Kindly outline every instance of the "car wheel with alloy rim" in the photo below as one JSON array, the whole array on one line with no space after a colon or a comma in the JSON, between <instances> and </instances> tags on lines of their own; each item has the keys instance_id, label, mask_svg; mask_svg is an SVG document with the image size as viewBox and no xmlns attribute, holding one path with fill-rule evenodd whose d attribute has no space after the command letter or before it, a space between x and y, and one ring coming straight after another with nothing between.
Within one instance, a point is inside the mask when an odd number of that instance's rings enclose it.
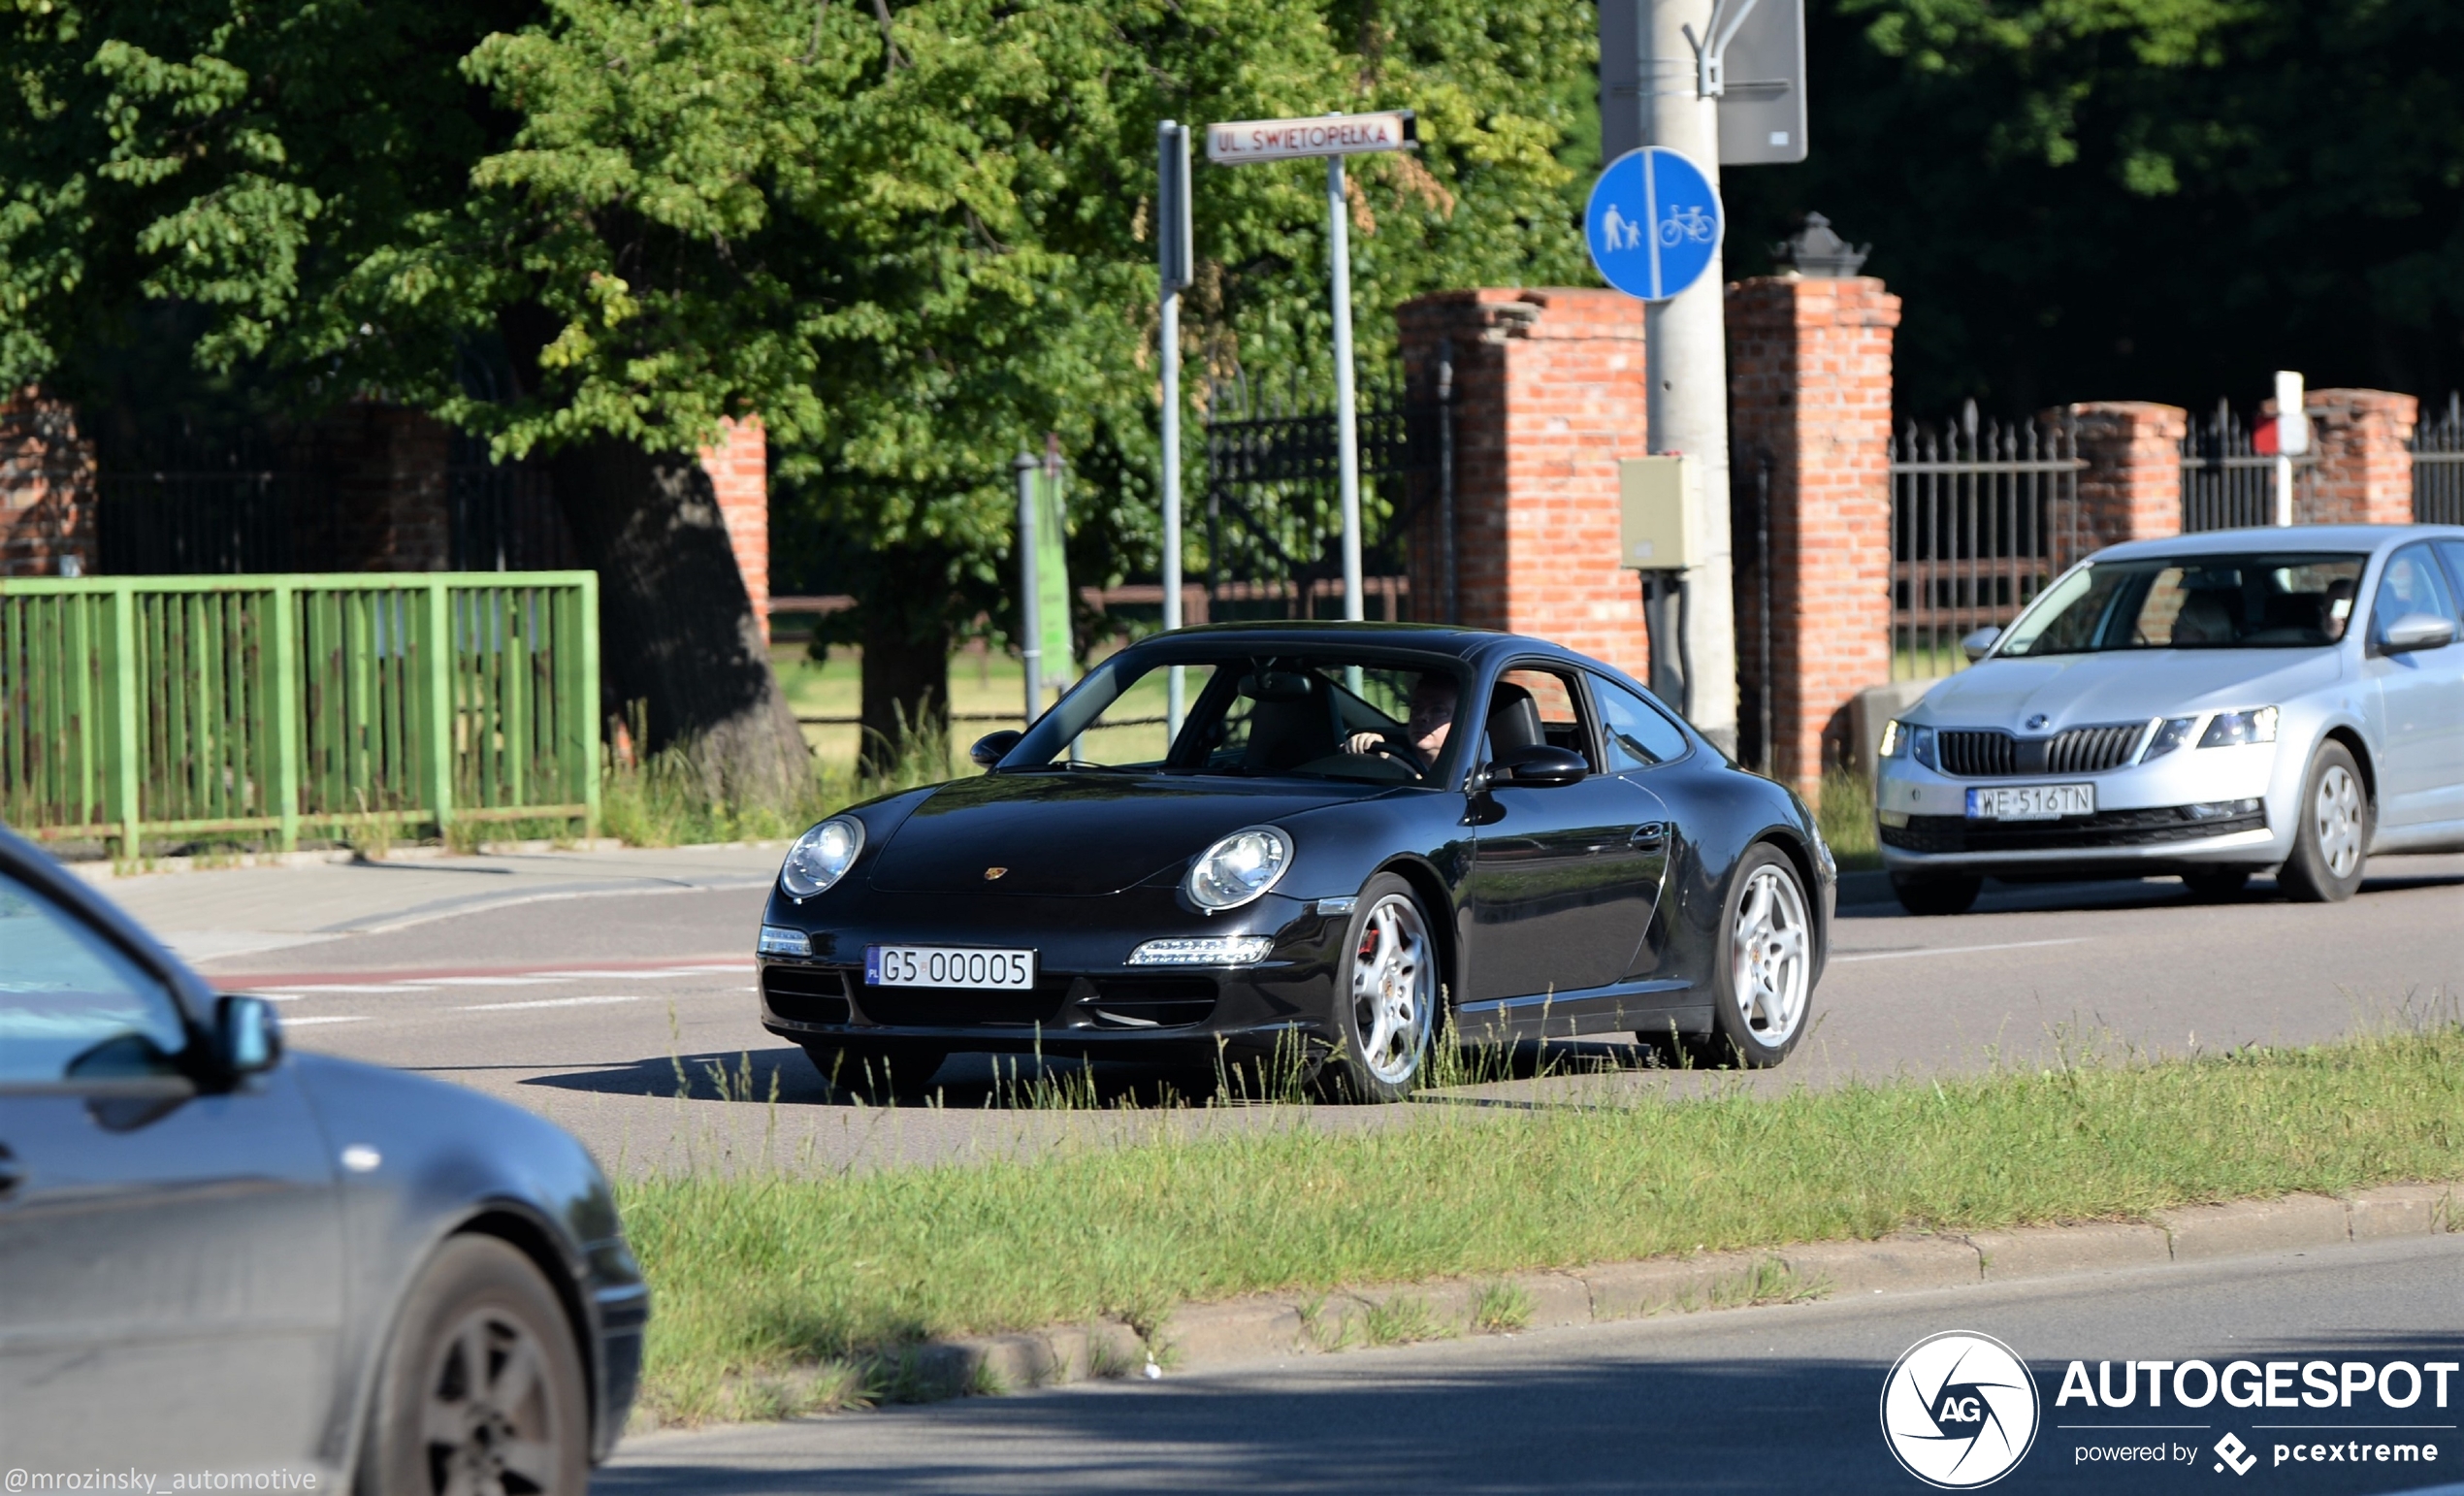
<instances>
[{"instance_id":1,"label":"car wheel with alloy rim","mask_svg":"<svg viewBox=\"0 0 2464 1496\"><path fill-rule=\"evenodd\" d=\"M1440 973L1437 949L1423 905L1406 881L1389 873L1372 878L1359 896L1348 928L1345 959L1336 974L1337 1013L1342 1049L1330 1063L1329 1079L1338 1092L1350 1099L1378 1102L1404 1099L1419 1085L1427 1065L1439 1000Z\"/></svg>"},{"instance_id":2,"label":"car wheel with alloy rim","mask_svg":"<svg viewBox=\"0 0 2464 1496\"><path fill-rule=\"evenodd\" d=\"M1741 859L1725 909L1726 937L1715 955L1712 1059L1762 1069L1781 1063L1808 1025L1818 942L1803 886L1792 862L1768 843L1756 846Z\"/></svg>"},{"instance_id":3,"label":"car wheel with alloy rim","mask_svg":"<svg viewBox=\"0 0 2464 1496\"><path fill-rule=\"evenodd\" d=\"M2364 786L2358 765L2346 744L2331 740L2322 744L2311 762L2298 806L2292 852L2279 870L2278 883L2290 897L2302 901L2343 901L2352 896L2362 881L2374 822L2374 806Z\"/></svg>"}]
</instances>

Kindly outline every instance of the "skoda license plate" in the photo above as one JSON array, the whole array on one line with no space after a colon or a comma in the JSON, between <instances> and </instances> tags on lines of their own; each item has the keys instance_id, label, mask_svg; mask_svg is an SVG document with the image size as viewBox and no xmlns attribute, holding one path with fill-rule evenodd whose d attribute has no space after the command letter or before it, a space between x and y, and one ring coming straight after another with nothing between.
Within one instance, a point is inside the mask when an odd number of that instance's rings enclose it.
<instances>
[{"instance_id":1,"label":"skoda license plate","mask_svg":"<svg viewBox=\"0 0 2464 1496\"><path fill-rule=\"evenodd\" d=\"M2016 821L2044 821L2095 814L2093 784L2078 784L1978 788L1966 790L1966 818L1970 820Z\"/></svg>"},{"instance_id":2,"label":"skoda license plate","mask_svg":"<svg viewBox=\"0 0 2464 1496\"><path fill-rule=\"evenodd\" d=\"M865 949L865 981L867 986L1011 990L1030 990L1035 982L1036 953L1030 949L1001 949L870 945Z\"/></svg>"}]
</instances>

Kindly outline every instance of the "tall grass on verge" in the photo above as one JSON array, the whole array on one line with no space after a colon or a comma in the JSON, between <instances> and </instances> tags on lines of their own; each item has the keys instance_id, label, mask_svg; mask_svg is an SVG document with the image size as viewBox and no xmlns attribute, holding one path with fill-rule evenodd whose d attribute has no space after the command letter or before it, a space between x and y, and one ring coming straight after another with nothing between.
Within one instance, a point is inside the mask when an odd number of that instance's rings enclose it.
<instances>
[{"instance_id":1,"label":"tall grass on verge","mask_svg":"<svg viewBox=\"0 0 2464 1496\"><path fill-rule=\"evenodd\" d=\"M656 1294L643 1406L663 1421L742 1414L744 1389L794 1377L828 1379L927 1337L1114 1318L1150 1326L1175 1302L1519 1270L1676 1252L2076 1220L2127 1220L2187 1203L2464 1176L2464 1028L2448 1016L2437 1024L2323 1046L2158 1061L2090 1054L2036 1069L1764 1096L1730 1088L1694 1100L1658 1095L1519 1111L1440 1105L1413 1108L1410 1125L1373 1129L1281 1125L1193 1136L1164 1119L1126 1146L1062 1151L1034 1163L995 1162L820 1178L709 1171L622 1184L623 1212Z\"/></svg>"},{"instance_id":2,"label":"tall grass on verge","mask_svg":"<svg viewBox=\"0 0 2464 1496\"><path fill-rule=\"evenodd\" d=\"M1816 810L1818 829L1843 870L1872 870L1881 867L1872 779L1864 773L1835 767L1826 770L1820 788Z\"/></svg>"},{"instance_id":3,"label":"tall grass on verge","mask_svg":"<svg viewBox=\"0 0 2464 1496\"><path fill-rule=\"evenodd\" d=\"M947 730L935 717L915 728L902 727L881 769L873 771L815 760L809 775L777 799L730 800L719 793L690 745L674 745L633 763L609 757L602 769L601 825L603 832L633 846L657 847L790 837L830 814L862 799L949 778L950 744Z\"/></svg>"}]
</instances>

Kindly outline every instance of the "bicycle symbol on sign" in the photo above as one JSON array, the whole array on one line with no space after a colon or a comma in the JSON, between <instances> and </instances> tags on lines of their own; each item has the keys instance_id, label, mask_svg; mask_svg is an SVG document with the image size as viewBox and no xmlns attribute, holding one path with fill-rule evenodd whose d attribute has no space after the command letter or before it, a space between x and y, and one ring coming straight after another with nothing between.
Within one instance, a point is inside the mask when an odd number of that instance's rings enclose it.
<instances>
[{"instance_id":1,"label":"bicycle symbol on sign","mask_svg":"<svg viewBox=\"0 0 2464 1496\"><path fill-rule=\"evenodd\" d=\"M1662 220L1658 227L1658 237L1663 246L1673 247L1688 240L1698 243L1707 243L1714 237L1715 221L1700 205L1677 211Z\"/></svg>"}]
</instances>

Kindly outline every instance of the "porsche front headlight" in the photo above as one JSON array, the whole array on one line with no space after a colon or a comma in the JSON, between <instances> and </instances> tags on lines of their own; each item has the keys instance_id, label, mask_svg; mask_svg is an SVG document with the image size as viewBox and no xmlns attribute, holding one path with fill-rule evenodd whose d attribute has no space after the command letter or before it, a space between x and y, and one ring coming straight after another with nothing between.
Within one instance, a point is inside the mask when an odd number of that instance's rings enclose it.
<instances>
[{"instance_id":1,"label":"porsche front headlight","mask_svg":"<svg viewBox=\"0 0 2464 1496\"><path fill-rule=\"evenodd\" d=\"M801 835L785 858L780 874L780 884L790 895L799 899L809 897L833 886L846 872L861 851L864 839L863 824L851 816L837 816L820 823Z\"/></svg>"},{"instance_id":2,"label":"porsche front headlight","mask_svg":"<svg viewBox=\"0 0 2464 1496\"><path fill-rule=\"evenodd\" d=\"M1188 895L1199 907L1212 911L1235 908L1257 898L1274 887L1292 862L1292 847L1286 834L1272 827L1248 827L1217 840L1193 862L1183 886Z\"/></svg>"}]
</instances>

